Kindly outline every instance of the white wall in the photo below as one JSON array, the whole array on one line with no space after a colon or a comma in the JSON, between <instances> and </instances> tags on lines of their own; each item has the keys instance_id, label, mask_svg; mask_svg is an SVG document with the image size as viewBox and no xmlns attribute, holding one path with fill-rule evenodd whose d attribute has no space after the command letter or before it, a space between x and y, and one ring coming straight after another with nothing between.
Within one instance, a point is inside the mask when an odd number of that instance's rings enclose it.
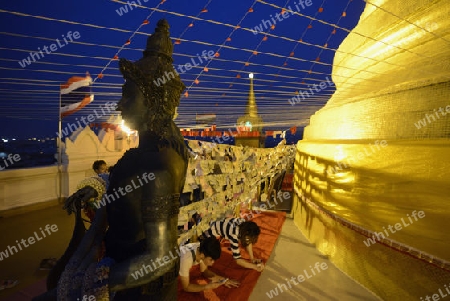
<instances>
[{"instance_id":1,"label":"white wall","mask_svg":"<svg viewBox=\"0 0 450 301\"><path fill-rule=\"evenodd\" d=\"M65 139L65 149L63 145L61 173L59 174L57 165L44 167L4 170L0 172L0 211L7 210L20 207L54 200L58 200L59 196L66 197L74 192L77 184L87 176L94 175L92 165L95 160L104 159L108 165L114 165L123 155L126 150L137 146L138 142L138 137L133 137L128 141L126 137L122 140L115 139L113 131L106 132L102 130L98 137L88 126L78 132L73 133L71 137Z\"/></svg>"},{"instance_id":2,"label":"white wall","mask_svg":"<svg viewBox=\"0 0 450 301\"><path fill-rule=\"evenodd\" d=\"M30 168L25 169L7 170L0 172L0 210L5 210L37 203L57 199L59 190L58 170L57 166L52 166L48 167Z\"/></svg>"}]
</instances>

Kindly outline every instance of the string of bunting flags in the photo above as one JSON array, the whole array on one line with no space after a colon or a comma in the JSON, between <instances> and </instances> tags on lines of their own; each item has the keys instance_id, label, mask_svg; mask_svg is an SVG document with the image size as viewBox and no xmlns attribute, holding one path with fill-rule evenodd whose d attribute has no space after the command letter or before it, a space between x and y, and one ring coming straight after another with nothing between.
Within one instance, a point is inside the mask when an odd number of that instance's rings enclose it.
<instances>
[{"instance_id":1,"label":"string of bunting flags","mask_svg":"<svg viewBox=\"0 0 450 301\"><path fill-rule=\"evenodd\" d=\"M209 128L202 130L180 129L180 132L183 137L226 137L224 136L233 137L258 137L262 135L262 133L255 131L222 131L212 130L216 127ZM121 130L121 125L117 124L105 122L99 123L91 123L88 125L92 128L95 128L116 131ZM286 131L265 130L265 137L271 137L276 138L280 135L280 138L285 138ZM289 128L290 134L295 135L297 131L297 127L296 126Z\"/></svg>"},{"instance_id":2,"label":"string of bunting flags","mask_svg":"<svg viewBox=\"0 0 450 301\"><path fill-rule=\"evenodd\" d=\"M271 6L280 10L282 15L288 12L298 16L310 18L310 24L307 26L300 39L296 40L268 33L276 29L275 23L264 32L258 32L264 35L260 42L250 53L249 57L235 77L235 79L241 78L240 72L246 67L250 66L250 58L262 52L258 51L262 43L268 40L268 36L289 40L296 43L295 49L299 43L307 44L310 46L315 46L323 49L328 47L328 42L323 45L316 45L307 43L303 41L303 37L307 30L314 28L311 24L314 20L332 26L331 35L336 33L336 29L346 30L345 28L341 28L336 24L329 24L315 17L310 17L293 10L286 4L284 8L261 0L255 0L238 23L232 27L232 32L224 40L222 44L215 46L219 46L214 55L215 58L219 58L221 49L225 47L227 48L226 43L232 41L232 36L236 30L240 29L254 32L254 29L246 28L242 28L240 24L244 21L247 15L255 11L254 7L256 3ZM131 35L129 39L125 42L110 61L106 65L94 80L94 82L99 78L103 78L104 72L111 62L118 59L118 55L124 47L130 45L132 37L138 32L142 26L149 24L149 20L152 14L157 11L173 14L175 13L158 8L167 1L163 0L154 8L140 6L136 6L145 9L151 10L151 12L139 26ZM188 29L194 27L196 20L201 20L207 22L213 22L210 20L199 18L200 15L208 12L208 7L212 0L209 0L204 7L197 15L191 16L177 12L176 15L190 18L191 22L186 27L178 37L174 39L174 45L178 45L187 40L182 40L182 36L186 33ZM199 79L203 72L209 72L208 66L214 59L210 59L206 64L190 85L186 87L183 97L189 97L189 91L194 84L198 85L200 81ZM300 59L295 57L293 49L287 56L279 56L286 58L282 66L286 66L289 59ZM226 26L231 25L214 20L213 24L220 24ZM325 8L321 7L317 11L316 15L323 12ZM346 17L345 10L340 17ZM117 1L118 3L127 4L125 1ZM319 56L313 63L320 61ZM232 87L234 82L231 82L228 88ZM188 41L190 42L201 43L201 41ZM278 69L276 76L280 73L281 69ZM267 55L274 55L268 52ZM298 93L297 90L292 93ZM227 95L224 92L222 96ZM349 0L348 3L352 2ZM311 69L309 74L311 74Z\"/></svg>"}]
</instances>

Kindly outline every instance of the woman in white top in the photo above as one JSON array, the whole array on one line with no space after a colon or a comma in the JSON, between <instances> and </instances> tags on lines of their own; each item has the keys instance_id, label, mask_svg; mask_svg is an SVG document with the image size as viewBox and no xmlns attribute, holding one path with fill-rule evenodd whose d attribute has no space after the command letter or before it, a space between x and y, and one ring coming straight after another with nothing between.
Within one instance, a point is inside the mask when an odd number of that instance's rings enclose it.
<instances>
[{"instance_id":1,"label":"woman in white top","mask_svg":"<svg viewBox=\"0 0 450 301\"><path fill-rule=\"evenodd\" d=\"M204 240L200 243L192 243L180 247L180 269L179 273L182 286L185 292L198 292L211 289L214 289L223 285L227 287L235 287L239 286L239 283L235 281L218 275L208 269L208 267L213 265L215 261L220 257L221 251L220 242L215 237L211 237ZM209 278L211 282L203 285L201 284L190 283L189 272L192 266L196 265L200 264L200 270L205 278Z\"/></svg>"}]
</instances>

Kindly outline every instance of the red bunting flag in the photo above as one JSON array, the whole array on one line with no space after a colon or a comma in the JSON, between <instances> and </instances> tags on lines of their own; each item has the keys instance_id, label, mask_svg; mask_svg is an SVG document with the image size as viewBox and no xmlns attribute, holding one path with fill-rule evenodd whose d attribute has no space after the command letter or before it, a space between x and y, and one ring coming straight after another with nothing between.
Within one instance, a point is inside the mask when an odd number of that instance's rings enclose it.
<instances>
[{"instance_id":1,"label":"red bunting flag","mask_svg":"<svg viewBox=\"0 0 450 301\"><path fill-rule=\"evenodd\" d=\"M295 126L293 127L291 127L290 130L291 134L294 135L295 135L296 131L297 131L297 127Z\"/></svg>"}]
</instances>

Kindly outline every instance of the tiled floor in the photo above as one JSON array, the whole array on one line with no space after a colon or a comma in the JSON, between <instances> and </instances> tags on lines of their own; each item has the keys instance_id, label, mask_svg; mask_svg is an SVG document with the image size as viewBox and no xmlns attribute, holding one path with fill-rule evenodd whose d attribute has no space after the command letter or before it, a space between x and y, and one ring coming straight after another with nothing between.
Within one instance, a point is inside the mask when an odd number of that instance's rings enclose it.
<instances>
[{"instance_id":1,"label":"tiled floor","mask_svg":"<svg viewBox=\"0 0 450 301\"><path fill-rule=\"evenodd\" d=\"M0 279L14 279L19 280L19 284L13 288L5 289L0 292L0 300L4 300L7 297L14 295L14 298L9 300L31 300L30 295L42 290L42 281L40 286L37 282L46 278L48 271L43 271L39 270L39 264L43 258L59 257L65 250L71 238L74 224L74 215L70 216L58 206L54 206L40 210L36 210L19 215L4 218L0 218L0 251L4 251L9 246L17 246L16 240L26 239L34 235L36 231L41 238L42 236L39 228L44 229L47 224L52 225L57 225L58 231L55 232L21 250L0 261ZM19 298L15 293L25 289L27 290Z\"/></svg>"},{"instance_id":2,"label":"tiled floor","mask_svg":"<svg viewBox=\"0 0 450 301\"><path fill-rule=\"evenodd\" d=\"M337 269L328 259L317 251L313 244L310 244L294 224L293 219L287 218L270 259L251 295L249 301L275 300L310 301L357 301L365 300L370 301L381 300ZM273 294L276 289L278 295Z\"/></svg>"}]
</instances>

